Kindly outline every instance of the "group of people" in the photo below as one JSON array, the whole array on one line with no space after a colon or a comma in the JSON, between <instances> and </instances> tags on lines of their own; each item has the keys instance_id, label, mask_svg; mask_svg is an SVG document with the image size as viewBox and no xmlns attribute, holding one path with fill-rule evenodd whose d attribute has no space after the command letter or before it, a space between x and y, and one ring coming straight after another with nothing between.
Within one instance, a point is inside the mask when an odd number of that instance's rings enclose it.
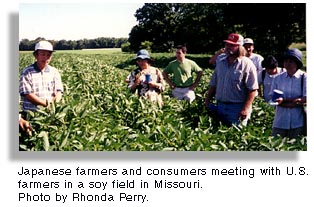
<instances>
[{"instance_id":1,"label":"group of people","mask_svg":"<svg viewBox=\"0 0 314 207\"><path fill-rule=\"evenodd\" d=\"M213 58L216 66L214 74L210 83L210 87L206 101L208 102L216 91L216 101L218 102L217 112L222 121L229 125L233 123L241 122L245 125L252 111L252 104L254 97L258 94L263 97L266 102L270 102L276 106L271 136L275 136L279 135L283 137L295 138L303 134L306 127L306 115L303 108L306 104L306 73L300 69L303 67L302 60L302 52L295 48L290 49L283 55L283 68L278 68L278 62L274 56L270 55L265 58L253 52L254 48L254 41L250 38L244 38L238 34L231 34L225 42L225 48L218 51L210 61L213 65ZM273 99L273 90L278 90L282 92L281 97ZM245 57L249 58L255 67L255 71L252 67L252 64L249 64ZM238 54L234 53L234 49L239 51ZM256 79L255 72L257 76L257 85L255 79ZM241 49L242 44L245 50ZM241 54L244 50L245 55Z\"/></svg>"},{"instance_id":2,"label":"group of people","mask_svg":"<svg viewBox=\"0 0 314 207\"><path fill-rule=\"evenodd\" d=\"M165 82L167 82L172 90L173 96L180 100L185 100L191 102L195 99L195 94L194 89L197 87L202 76L202 69L193 61L185 57L187 52L186 46L179 45L176 49L176 59L170 62L166 68L161 72L161 70L152 66L151 67L152 59L147 50L143 49L138 52L135 59L139 67L131 72L125 81L128 83L128 88L133 92L137 91L138 95L146 97L150 100L158 102L159 106L163 106L163 101L161 95L165 88ZM193 73L196 73L197 75L196 79L193 78ZM151 78L148 80L146 79L147 75ZM171 75L173 76L172 78L168 77Z\"/></svg>"},{"instance_id":3,"label":"group of people","mask_svg":"<svg viewBox=\"0 0 314 207\"><path fill-rule=\"evenodd\" d=\"M306 102L306 73L302 71L302 52L295 48L288 50L284 57L284 67L279 69L277 60L272 55L265 58L253 52L255 43L249 38L244 39L240 34L232 33L224 41L225 47L216 52L214 56L208 62L216 67L211 78L205 100L205 107L210 110L214 99L216 103L214 109L220 122L225 125L239 124L246 125L252 113L252 104L257 94L261 94L267 102L272 99L272 92L276 89L282 91L284 95L273 101L277 104L272 130L272 136L295 137L301 135L305 124L303 107ZM165 81L172 90L172 95L179 100L185 100L191 103L195 100L195 89L199 84L204 71L199 67L195 61L186 58L187 50L186 46L178 45L176 49L176 59L172 61L162 70L152 66L153 60L150 56L148 51L143 49L138 52L135 58L138 68L131 72L126 79L127 84L130 91L157 103L161 108L164 104L162 94L165 89ZM38 106L49 107L51 102L59 102L62 97L63 89L60 73L56 68L49 65L54 51L51 42L43 40L36 43L33 55L37 61L21 70L19 92L22 99L22 111L19 118L20 130L25 131L31 136L31 127L26 118L27 111L37 111Z\"/></svg>"},{"instance_id":4,"label":"group of people","mask_svg":"<svg viewBox=\"0 0 314 207\"><path fill-rule=\"evenodd\" d=\"M283 68L278 68L278 62L275 57L271 55L264 59L261 55L254 53L254 41L250 38L243 38L241 34L231 33L225 41L225 47L217 51L209 61L215 68L214 72L209 82L209 88L206 94L205 103L205 107L210 110L214 110L217 118L223 124L229 126L236 124L247 125L252 113L252 103L257 95L262 96L266 102L272 101L276 108L272 129L272 136L279 136L293 138L297 137L302 134L305 126L303 107L306 103L306 74L302 69L302 52L295 48L288 50L284 57ZM185 46L178 45L176 49L176 59L172 61L166 66L162 72L158 69L151 66L153 60L149 55L148 50L140 50L135 58L139 67L130 74L127 78L128 87L132 92L138 91L138 95L145 97L153 101L157 101L161 107L163 104L161 94L165 87L164 80L172 90L173 97L191 102L195 99L195 94L194 90L198 85L203 74L202 69L193 61L186 58L187 50ZM272 100L273 92L275 89L283 92L283 95L277 99ZM151 79L147 80L144 76L150 74ZM197 73L194 79L192 73ZM214 99L216 104L212 105Z\"/></svg>"}]
</instances>

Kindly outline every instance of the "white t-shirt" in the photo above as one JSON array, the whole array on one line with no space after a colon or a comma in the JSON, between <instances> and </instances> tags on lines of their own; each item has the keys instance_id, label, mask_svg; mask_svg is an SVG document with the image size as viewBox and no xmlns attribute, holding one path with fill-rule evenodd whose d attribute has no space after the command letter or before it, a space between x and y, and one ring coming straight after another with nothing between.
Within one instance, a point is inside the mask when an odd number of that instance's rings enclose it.
<instances>
[{"instance_id":1,"label":"white t-shirt","mask_svg":"<svg viewBox=\"0 0 314 207\"><path fill-rule=\"evenodd\" d=\"M252 53L250 57L249 57L252 61L254 64L256 68L258 73L263 70L262 65L263 64L261 64L264 59L261 55L254 53Z\"/></svg>"}]
</instances>

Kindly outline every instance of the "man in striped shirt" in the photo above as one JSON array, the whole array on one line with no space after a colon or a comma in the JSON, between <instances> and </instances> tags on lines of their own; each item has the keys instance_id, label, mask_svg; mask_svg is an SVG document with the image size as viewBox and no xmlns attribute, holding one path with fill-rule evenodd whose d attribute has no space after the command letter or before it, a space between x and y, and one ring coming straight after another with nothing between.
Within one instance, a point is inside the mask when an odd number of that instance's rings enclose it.
<instances>
[{"instance_id":1,"label":"man in striped shirt","mask_svg":"<svg viewBox=\"0 0 314 207\"><path fill-rule=\"evenodd\" d=\"M227 40L224 40L225 44L225 54L217 57L215 70L210 81L208 90L205 101L206 107L210 107L210 101L214 96L217 101L217 111L219 119L224 125L230 126L233 124L239 124L246 125L250 117L252 110L252 105L258 88L257 73L256 68L252 61L247 57L245 57L245 50L243 46L243 37L239 34L230 34Z\"/></svg>"},{"instance_id":2,"label":"man in striped shirt","mask_svg":"<svg viewBox=\"0 0 314 207\"><path fill-rule=\"evenodd\" d=\"M23 69L20 76L20 82L19 91L22 98L22 103L23 112L30 111L35 111L39 105L46 107L53 101L60 101L62 96L63 88L61 77L57 69L49 65L52 57L52 53L54 52L52 44L50 42L42 40L35 45L35 50L33 54L36 59L35 63L30 65Z\"/></svg>"}]
</instances>

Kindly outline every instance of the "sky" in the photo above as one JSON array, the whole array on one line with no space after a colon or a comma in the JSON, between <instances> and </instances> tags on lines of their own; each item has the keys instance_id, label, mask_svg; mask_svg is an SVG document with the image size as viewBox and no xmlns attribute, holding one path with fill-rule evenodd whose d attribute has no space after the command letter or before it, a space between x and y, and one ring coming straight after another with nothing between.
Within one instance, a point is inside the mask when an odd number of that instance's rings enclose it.
<instances>
[{"instance_id":1,"label":"sky","mask_svg":"<svg viewBox=\"0 0 314 207\"><path fill-rule=\"evenodd\" d=\"M126 3L87 3L82 2L78 3L21 3L19 6L19 40L26 39L33 40L39 37L42 37L49 40L67 40L92 39L100 37L113 37L117 38L124 37L128 37L131 30L137 23L136 18L134 15L137 9L142 7L145 4L136 2Z\"/></svg>"}]
</instances>

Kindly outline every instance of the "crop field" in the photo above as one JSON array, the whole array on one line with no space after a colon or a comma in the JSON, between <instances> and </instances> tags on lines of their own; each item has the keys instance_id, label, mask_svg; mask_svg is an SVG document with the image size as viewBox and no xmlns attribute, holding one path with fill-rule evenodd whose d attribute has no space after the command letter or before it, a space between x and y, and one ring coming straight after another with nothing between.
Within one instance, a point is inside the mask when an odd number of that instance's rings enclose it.
<instances>
[{"instance_id":1,"label":"crop field","mask_svg":"<svg viewBox=\"0 0 314 207\"><path fill-rule=\"evenodd\" d=\"M128 91L125 80L130 71L136 68L135 64L132 60L135 54L123 53L117 50L110 50L58 51L54 53L51 64L60 71L65 90L62 101L56 104L52 104L49 109L41 107L39 111L29 114L28 118L34 130L31 137L20 135L19 145L20 150L35 151L179 151L307 151L307 137L301 137L297 139L270 137L271 129L275 110L258 97L254 100L252 118L247 127L234 126L230 128L218 125L208 114L204 106L205 94L213 70L209 69L208 62L209 55L188 55L188 58L194 59L204 70L204 75L199 85L196 89L196 100L190 104L186 102L177 100L171 97L171 91L168 85L163 93L164 107L160 108L156 105L147 101ZM153 65L162 69L174 58L174 53L154 53L150 55L155 60ZM35 61L31 52L21 52L19 58L19 71Z\"/></svg>"}]
</instances>

